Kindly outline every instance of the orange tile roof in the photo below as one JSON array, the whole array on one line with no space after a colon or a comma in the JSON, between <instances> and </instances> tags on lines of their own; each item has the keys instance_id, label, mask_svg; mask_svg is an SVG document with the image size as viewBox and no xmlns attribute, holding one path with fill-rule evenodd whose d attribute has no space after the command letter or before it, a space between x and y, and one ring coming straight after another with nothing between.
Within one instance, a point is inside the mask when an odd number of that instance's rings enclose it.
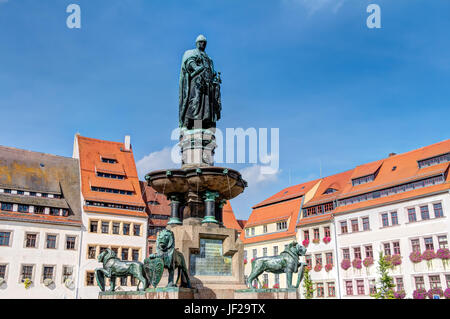
<instances>
[{"instance_id":1,"label":"orange tile roof","mask_svg":"<svg viewBox=\"0 0 450 319\"><path fill-rule=\"evenodd\" d=\"M140 188L136 167L132 150L128 151L122 151L125 147L123 143L100 140L77 135L80 162L81 178L81 188L84 198L95 201L124 204L142 207L145 207ZM110 158L113 157L119 162L116 164L111 164L112 171L117 170L121 166L126 176L125 180L115 180L96 176L96 167L108 168L108 164L101 161L102 156ZM136 192L131 196L111 193L97 192L91 190L91 185L104 185L100 187L107 187L111 188L118 187L118 183L127 190L132 190ZM126 215L142 216L142 212L129 210ZM112 209L101 207L101 211L109 211ZM126 211L121 209L117 211Z\"/></svg>"},{"instance_id":2,"label":"orange tile roof","mask_svg":"<svg viewBox=\"0 0 450 319\"><path fill-rule=\"evenodd\" d=\"M329 220L333 219L333 214L329 212L328 213L321 215L309 216L305 218L300 219L298 223L298 226L300 226L318 223L325 221L329 221Z\"/></svg>"},{"instance_id":3,"label":"orange tile roof","mask_svg":"<svg viewBox=\"0 0 450 319\"><path fill-rule=\"evenodd\" d=\"M1 219L5 220L22 221L36 222L40 223L59 224L65 225L76 226L81 227L82 223L81 220L70 220L62 216L57 216L41 214L27 213L23 213L7 211L0 211L0 215Z\"/></svg>"},{"instance_id":4,"label":"orange tile roof","mask_svg":"<svg viewBox=\"0 0 450 319\"><path fill-rule=\"evenodd\" d=\"M223 223L226 228L230 228L235 229L240 232L242 231L242 227L241 226L237 221L234 214L233 210L229 201L227 201L223 208Z\"/></svg>"},{"instance_id":5,"label":"orange tile roof","mask_svg":"<svg viewBox=\"0 0 450 319\"><path fill-rule=\"evenodd\" d=\"M117 215L129 216L138 217L148 217L147 213L143 211L136 211L123 209L119 209L106 207L90 206L86 206L86 204L83 208L85 212L99 213Z\"/></svg>"},{"instance_id":6,"label":"orange tile roof","mask_svg":"<svg viewBox=\"0 0 450 319\"><path fill-rule=\"evenodd\" d=\"M125 170L123 166L123 164L115 163L109 163L97 162L95 165L95 170L99 172L110 173L118 175L125 175Z\"/></svg>"},{"instance_id":7,"label":"orange tile roof","mask_svg":"<svg viewBox=\"0 0 450 319\"><path fill-rule=\"evenodd\" d=\"M288 229L285 231L268 234L247 238L245 238L245 232L241 232L241 240L246 244L247 244L288 237L295 236L296 234L296 224L303 198L300 197L257 208L254 208L245 226L247 228L256 225L260 225L290 218Z\"/></svg>"}]
</instances>

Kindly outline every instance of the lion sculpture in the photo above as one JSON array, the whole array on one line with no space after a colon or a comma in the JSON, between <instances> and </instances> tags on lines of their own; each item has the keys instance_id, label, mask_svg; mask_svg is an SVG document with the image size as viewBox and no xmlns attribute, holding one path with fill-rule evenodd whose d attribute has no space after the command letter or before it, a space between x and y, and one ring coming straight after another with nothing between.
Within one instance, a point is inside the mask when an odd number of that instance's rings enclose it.
<instances>
[{"instance_id":1,"label":"lion sculpture","mask_svg":"<svg viewBox=\"0 0 450 319\"><path fill-rule=\"evenodd\" d=\"M287 286L288 288L298 288L299 285L303 277L303 271L306 264L299 261L299 257L306 255L306 248L294 241L288 245L286 249L277 256L269 256L256 258L252 263L252 269L247 282L250 287L255 278L261 286L261 284L258 278L263 272L268 272L277 274L286 273ZM292 284L293 273L297 273L299 270L297 285L294 287Z\"/></svg>"},{"instance_id":2,"label":"lion sculpture","mask_svg":"<svg viewBox=\"0 0 450 319\"><path fill-rule=\"evenodd\" d=\"M110 278L110 291L115 291L116 278L132 276L138 280L137 290L139 291L139 285L142 283L144 291L149 285L144 269L144 265L140 262L134 261L123 261L117 258L115 252L110 249L106 249L99 254L98 259L99 262L103 263L103 268L96 268L95 273L96 280L101 290L101 291L105 291L105 277Z\"/></svg>"},{"instance_id":3,"label":"lion sculpture","mask_svg":"<svg viewBox=\"0 0 450 319\"><path fill-rule=\"evenodd\" d=\"M144 260L144 266L148 276L152 261L152 259L159 258L163 261L164 268L167 269L169 274L167 287L176 287L179 280L181 279L180 287L191 288L191 285L183 254L176 250L174 246L175 246L174 236L173 232L167 229L164 229L158 233L156 244L156 254L151 254L148 258ZM174 275L175 269L178 269L177 278L174 284Z\"/></svg>"}]
</instances>

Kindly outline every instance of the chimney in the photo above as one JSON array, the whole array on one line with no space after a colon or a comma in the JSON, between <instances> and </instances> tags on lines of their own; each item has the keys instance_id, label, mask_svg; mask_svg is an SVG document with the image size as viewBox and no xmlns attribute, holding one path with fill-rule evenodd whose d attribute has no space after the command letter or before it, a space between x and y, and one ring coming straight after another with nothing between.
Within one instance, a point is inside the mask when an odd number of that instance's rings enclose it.
<instances>
[{"instance_id":1,"label":"chimney","mask_svg":"<svg viewBox=\"0 0 450 319\"><path fill-rule=\"evenodd\" d=\"M125 151L130 151L131 149L131 137L128 135L126 135L125 138L124 147L125 145Z\"/></svg>"},{"instance_id":2,"label":"chimney","mask_svg":"<svg viewBox=\"0 0 450 319\"><path fill-rule=\"evenodd\" d=\"M390 152L388 156L391 157L397 155L396 153L392 152L391 154Z\"/></svg>"}]
</instances>

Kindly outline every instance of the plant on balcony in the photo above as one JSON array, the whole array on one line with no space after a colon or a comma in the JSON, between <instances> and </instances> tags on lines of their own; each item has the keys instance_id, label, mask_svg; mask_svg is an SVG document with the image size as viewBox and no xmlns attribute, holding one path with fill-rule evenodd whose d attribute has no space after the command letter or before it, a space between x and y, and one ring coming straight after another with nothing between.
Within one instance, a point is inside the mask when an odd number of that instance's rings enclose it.
<instances>
[{"instance_id":1,"label":"plant on balcony","mask_svg":"<svg viewBox=\"0 0 450 319\"><path fill-rule=\"evenodd\" d=\"M27 278L26 278L23 283L24 283L24 285L25 289L29 289L32 284L32 283L31 279Z\"/></svg>"},{"instance_id":2,"label":"plant on balcony","mask_svg":"<svg viewBox=\"0 0 450 319\"><path fill-rule=\"evenodd\" d=\"M74 282L73 281L71 278L67 278L64 282L64 284L67 288L72 289L73 287Z\"/></svg>"},{"instance_id":3,"label":"plant on balcony","mask_svg":"<svg viewBox=\"0 0 450 319\"><path fill-rule=\"evenodd\" d=\"M255 259L256 258L252 258L251 261L251 263L253 263Z\"/></svg>"},{"instance_id":4,"label":"plant on balcony","mask_svg":"<svg viewBox=\"0 0 450 319\"><path fill-rule=\"evenodd\" d=\"M308 265L305 267L306 270L311 271L312 270L312 266Z\"/></svg>"},{"instance_id":5,"label":"plant on balcony","mask_svg":"<svg viewBox=\"0 0 450 319\"><path fill-rule=\"evenodd\" d=\"M373 257L369 257L371 256L367 257L363 260L363 265L367 268L371 266L372 264L373 266L374 261Z\"/></svg>"},{"instance_id":6,"label":"plant on balcony","mask_svg":"<svg viewBox=\"0 0 450 319\"><path fill-rule=\"evenodd\" d=\"M443 264L444 268L447 268L445 267L449 265L448 264L450 257L450 250L447 248L441 248L437 250L436 255L437 258L440 258Z\"/></svg>"},{"instance_id":7,"label":"plant on balcony","mask_svg":"<svg viewBox=\"0 0 450 319\"><path fill-rule=\"evenodd\" d=\"M403 290L397 290L399 291L394 291L394 295L395 299L404 299L406 295L405 291Z\"/></svg>"},{"instance_id":8,"label":"plant on balcony","mask_svg":"<svg viewBox=\"0 0 450 319\"><path fill-rule=\"evenodd\" d=\"M432 264L432 259L436 258L436 254L435 254L434 250L430 249L428 249L423 252L422 257L423 260L426 260L428 268L431 268Z\"/></svg>"},{"instance_id":9,"label":"plant on balcony","mask_svg":"<svg viewBox=\"0 0 450 319\"><path fill-rule=\"evenodd\" d=\"M450 288L448 288L444 291L444 295L446 299L450 299Z\"/></svg>"},{"instance_id":10,"label":"plant on balcony","mask_svg":"<svg viewBox=\"0 0 450 319\"><path fill-rule=\"evenodd\" d=\"M258 283L256 282L251 286L255 289L258 289Z\"/></svg>"},{"instance_id":11,"label":"plant on balcony","mask_svg":"<svg viewBox=\"0 0 450 319\"><path fill-rule=\"evenodd\" d=\"M302 241L302 245L305 247L307 247L309 244L310 243L308 239L306 239Z\"/></svg>"},{"instance_id":12,"label":"plant on balcony","mask_svg":"<svg viewBox=\"0 0 450 319\"><path fill-rule=\"evenodd\" d=\"M314 266L314 271L318 272L322 270L322 265L320 264L316 264L315 268Z\"/></svg>"},{"instance_id":13,"label":"plant on balcony","mask_svg":"<svg viewBox=\"0 0 450 319\"><path fill-rule=\"evenodd\" d=\"M281 286L277 283L273 285L273 289L279 289L280 287Z\"/></svg>"},{"instance_id":14,"label":"plant on balcony","mask_svg":"<svg viewBox=\"0 0 450 319\"><path fill-rule=\"evenodd\" d=\"M414 263L418 263L422 261L422 257L421 253L417 251L413 251L409 256L409 259Z\"/></svg>"},{"instance_id":15,"label":"plant on balcony","mask_svg":"<svg viewBox=\"0 0 450 319\"><path fill-rule=\"evenodd\" d=\"M268 289L268 283L264 282L263 285L262 289L263 288L264 289Z\"/></svg>"},{"instance_id":16,"label":"plant on balcony","mask_svg":"<svg viewBox=\"0 0 450 319\"><path fill-rule=\"evenodd\" d=\"M333 264L329 263L325 265L325 270L328 272L332 270L333 266Z\"/></svg>"},{"instance_id":17,"label":"plant on balcony","mask_svg":"<svg viewBox=\"0 0 450 319\"><path fill-rule=\"evenodd\" d=\"M423 288L419 288L421 289L417 289L413 291L413 299L425 299L427 296L427 291Z\"/></svg>"},{"instance_id":18,"label":"plant on balcony","mask_svg":"<svg viewBox=\"0 0 450 319\"><path fill-rule=\"evenodd\" d=\"M326 237L323 238L323 242L326 244L327 244L331 241L331 237L326 236Z\"/></svg>"},{"instance_id":19,"label":"plant on balcony","mask_svg":"<svg viewBox=\"0 0 450 319\"><path fill-rule=\"evenodd\" d=\"M244 265L247 264L247 259L244 259Z\"/></svg>"},{"instance_id":20,"label":"plant on balcony","mask_svg":"<svg viewBox=\"0 0 450 319\"><path fill-rule=\"evenodd\" d=\"M349 269L351 265L351 263L349 259L345 259L343 260L342 260L341 264L341 268L345 270Z\"/></svg>"},{"instance_id":21,"label":"plant on balcony","mask_svg":"<svg viewBox=\"0 0 450 319\"><path fill-rule=\"evenodd\" d=\"M396 254L392 255L390 259L390 263L394 266L397 266L401 264L402 262L402 256L399 254Z\"/></svg>"},{"instance_id":22,"label":"plant on balcony","mask_svg":"<svg viewBox=\"0 0 450 319\"><path fill-rule=\"evenodd\" d=\"M440 288L433 288L429 290L428 290L427 294L429 299L433 299L433 295L439 295L441 298L444 294L444 293L442 289Z\"/></svg>"},{"instance_id":23,"label":"plant on balcony","mask_svg":"<svg viewBox=\"0 0 450 319\"><path fill-rule=\"evenodd\" d=\"M352 266L356 269L361 269L362 267L362 262L360 258L355 258L352 262Z\"/></svg>"},{"instance_id":24,"label":"plant on balcony","mask_svg":"<svg viewBox=\"0 0 450 319\"><path fill-rule=\"evenodd\" d=\"M43 282L46 287L50 286L53 282L53 280L49 278L48 278L43 281Z\"/></svg>"},{"instance_id":25,"label":"plant on balcony","mask_svg":"<svg viewBox=\"0 0 450 319\"><path fill-rule=\"evenodd\" d=\"M313 241L314 244L316 244L320 243L320 238L314 238Z\"/></svg>"}]
</instances>

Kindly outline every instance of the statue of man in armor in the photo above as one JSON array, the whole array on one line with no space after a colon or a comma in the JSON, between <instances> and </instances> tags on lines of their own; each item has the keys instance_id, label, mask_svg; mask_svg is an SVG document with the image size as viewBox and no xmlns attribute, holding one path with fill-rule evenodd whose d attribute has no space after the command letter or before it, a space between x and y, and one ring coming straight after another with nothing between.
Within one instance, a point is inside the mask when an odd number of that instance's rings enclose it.
<instances>
[{"instance_id":1,"label":"statue of man in armor","mask_svg":"<svg viewBox=\"0 0 450 319\"><path fill-rule=\"evenodd\" d=\"M213 62L205 52L207 41L203 35L199 35L196 40L196 49L187 50L184 54L182 59L179 88L179 124L180 128L192 129L200 123L202 128L214 128L221 115L221 105L220 86L221 82L220 73L215 72Z\"/></svg>"}]
</instances>

